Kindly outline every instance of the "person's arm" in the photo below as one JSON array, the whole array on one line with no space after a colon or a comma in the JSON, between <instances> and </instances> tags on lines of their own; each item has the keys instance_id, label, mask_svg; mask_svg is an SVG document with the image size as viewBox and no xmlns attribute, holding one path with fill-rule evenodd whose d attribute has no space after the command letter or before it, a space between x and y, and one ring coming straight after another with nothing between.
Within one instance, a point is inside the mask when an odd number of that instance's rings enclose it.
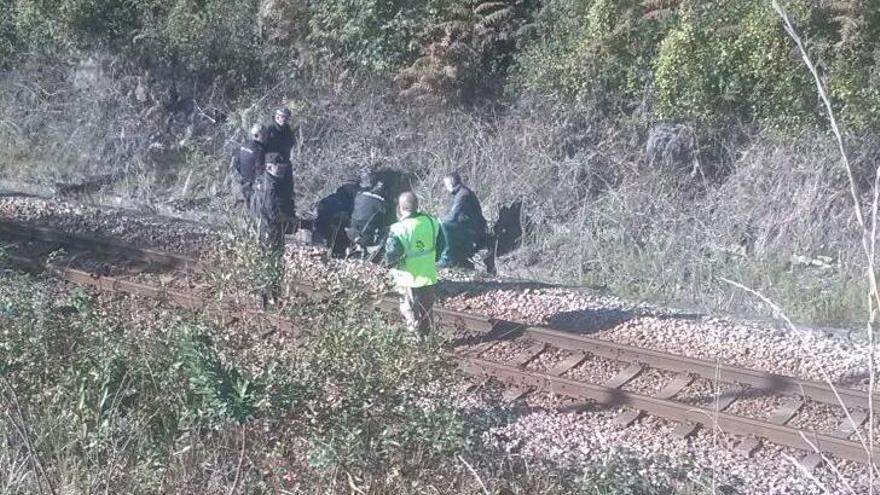
<instances>
[{"instance_id":1,"label":"person's arm","mask_svg":"<svg viewBox=\"0 0 880 495\"><path fill-rule=\"evenodd\" d=\"M385 245L384 259L386 267L396 267L403 259L405 255L404 247L398 238L393 235L389 235L386 240Z\"/></svg>"},{"instance_id":2,"label":"person's arm","mask_svg":"<svg viewBox=\"0 0 880 495\"><path fill-rule=\"evenodd\" d=\"M439 261L448 257L446 236L444 234L444 229L439 219L435 219L438 228L438 232L436 241L435 252L435 261Z\"/></svg>"},{"instance_id":3,"label":"person's arm","mask_svg":"<svg viewBox=\"0 0 880 495\"><path fill-rule=\"evenodd\" d=\"M288 204L284 206L286 212L288 216L287 217L288 220L292 221L296 218L295 201L294 179L291 165L291 169L288 170L289 192L290 192L289 197Z\"/></svg>"},{"instance_id":4,"label":"person's arm","mask_svg":"<svg viewBox=\"0 0 880 495\"><path fill-rule=\"evenodd\" d=\"M460 216L462 212L463 205L462 198L461 194L455 193L452 198L452 201L447 212L441 219L443 222L450 223L455 223L460 221Z\"/></svg>"},{"instance_id":5,"label":"person's arm","mask_svg":"<svg viewBox=\"0 0 880 495\"><path fill-rule=\"evenodd\" d=\"M265 147L256 152L256 156L254 162L254 177L258 177L265 173L265 157L266 153L265 151Z\"/></svg>"}]
</instances>

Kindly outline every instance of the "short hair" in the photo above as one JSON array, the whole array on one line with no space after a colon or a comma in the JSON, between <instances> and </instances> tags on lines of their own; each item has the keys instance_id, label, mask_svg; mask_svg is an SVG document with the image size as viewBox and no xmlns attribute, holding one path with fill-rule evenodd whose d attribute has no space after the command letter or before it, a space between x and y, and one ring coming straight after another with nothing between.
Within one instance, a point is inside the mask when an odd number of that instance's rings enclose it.
<instances>
[{"instance_id":1,"label":"short hair","mask_svg":"<svg viewBox=\"0 0 880 495\"><path fill-rule=\"evenodd\" d=\"M401 194L398 200L398 205L401 211L408 213L414 213L418 211L418 200L415 194L409 191Z\"/></svg>"},{"instance_id":2,"label":"short hair","mask_svg":"<svg viewBox=\"0 0 880 495\"><path fill-rule=\"evenodd\" d=\"M460 174L457 172L451 172L444 176L444 178L448 178L452 181L453 185L458 185L462 184L462 180Z\"/></svg>"},{"instance_id":3,"label":"short hair","mask_svg":"<svg viewBox=\"0 0 880 495\"><path fill-rule=\"evenodd\" d=\"M251 126L250 130L250 134L253 138L259 134L263 134L265 132L265 128L262 124L258 123L256 123Z\"/></svg>"},{"instance_id":4,"label":"short hair","mask_svg":"<svg viewBox=\"0 0 880 495\"><path fill-rule=\"evenodd\" d=\"M278 115L281 115L288 118L291 117L291 111L286 107L281 107L277 109L275 113Z\"/></svg>"}]
</instances>

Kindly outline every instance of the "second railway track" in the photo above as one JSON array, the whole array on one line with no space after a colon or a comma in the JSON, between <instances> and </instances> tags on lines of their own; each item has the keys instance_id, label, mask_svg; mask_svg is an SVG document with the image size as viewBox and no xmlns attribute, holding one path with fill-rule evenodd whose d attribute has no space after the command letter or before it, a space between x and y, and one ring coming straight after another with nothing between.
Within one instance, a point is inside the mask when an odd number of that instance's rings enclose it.
<instances>
[{"instance_id":1,"label":"second railway track","mask_svg":"<svg viewBox=\"0 0 880 495\"><path fill-rule=\"evenodd\" d=\"M686 437L702 425L742 437L737 449L748 455L766 440L804 451L801 463L808 468L816 467L827 453L851 461L880 464L880 451L870 452L865 431L870 403L880 397L868 392L656 351L616 343L568 332L438 308L435 312L441 325L457 337L447 355L471 375L494 378L508 386L507 398L514 399L535 391L547 391L578 401L589 400L606 406L626 408L614 420L622 428L636 421L645 413L679 423L673 434ZM53 229L0 220L0 240L13 244L13 253L6 258L21 267L41 268L48 253L63 247L75 253L100 253L113 259L136 263L127 270L110 274L63 264L52 265L55 274L71 283L103 290L162 299L194 310L203 307L209 302L191 291L131 280L130 275L144 271L174 270L185 273L199 270L197 259L140 247L105 238L67 233ZM796 425L808 403L822 404L837 410L837 427L827 432ZM700 401L684 399L700 381L727 385L724 393L714 393ZM287 319L245 306L227 307L264 318L282 329L295 330ZM773 407L751 414L733 413L737 405L760 398L772 398ZM633 390L627 387L655 369L666 376L653 389ZM606 378L587 380L578 370L592 366L604 367ZM375 304L383 312L397 312L397 300L386 296ZM320 288L299 284L299 289L311 295L322 295ZM550 364L538 364L546 357Z\"/></svg>"}]
</instances>

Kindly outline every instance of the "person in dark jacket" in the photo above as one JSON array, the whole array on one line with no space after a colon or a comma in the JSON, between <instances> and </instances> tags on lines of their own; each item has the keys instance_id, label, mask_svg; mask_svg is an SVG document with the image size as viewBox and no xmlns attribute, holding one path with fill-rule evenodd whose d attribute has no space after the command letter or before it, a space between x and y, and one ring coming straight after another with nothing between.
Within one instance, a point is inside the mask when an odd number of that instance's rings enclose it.
<instances>
[{"instance_id":1,"label":"person in dark jacket","mask_svg":"<svg viewBox=\"0 0 880 495\"><path fill-rule=\"evenodd\" d=\"M385 186L383 182L377 180L369 190L361 191L355 196L350 225L346 232L350 241L356 246L359 253L365 258L368 254L368 247L382 244L387 233L388 225L387 219L388 215L385 194Z\"/></svg>"},{"instance_id":2,"label":"person in dark jacket","mask_svg":"<svg viewBox=\"0 0 880 495\"><path fill-rule=\"evenodd\" d=\"M459 173L451 173L443 178L445 188L450 194L450 201L446 214L441 217L442 225L447 238L447 249L443 252L439 266L472 266L469 260L476 252L487 245L487 224L482 212L481 204L473 191L464 185ZM494 272L494 262L491 267L487 264L487 268L490 272Z\"/></svg>"},{"instance_id":3,"label":"person in dark jacket","mask_svg":"<svg viewBox=\"0 0 880 495\"><path fill-rule=\"evenodd\" d=\"M294 133L289 124L291 117L291 113L289 109L282 107L275 112L273 122L267 126L265 145L266 153L276 153L282 156L287 161L291 161L291 151L295 143Z\"/></svg>"},{"instance_id":4,"label":"person in dark jacket","mask_svg":"<svg viewBox=\"0 0 880 495\"><path fill-rule=\"evenodd\" d=\"M328 247L332 249L332 255L336 257L344 256L349 243L345 231L351 217L354 204L355 196L359 188L359 181L355 179L350 179L340 187L332 194L320 200L317 205L317 216L315 222L315 230Z\"/></svg>"},{"instance_id":5,"label":"person in dark jacket","mask_svg":"<svg viewBox=\"0 0 880 495\"><path fill-rule=\"evenodd\" d=\"M262 294L262 300L264 308L270 301L276 302L279 296L283 270L282 256L284 249L284 237L290 224L295 221L295 209L292 178L289 162L276 153L269 153L266 158L266 170L262 178L262 186L259 191L260 199L259 203L260 223L259 233L260 237L260 244L267 258L267 271L268 279Z\"/></svg>"},{"instance_id":6,"label":"person in dark jacket","mask_svg":"<svg viewBox=\"0 0 880 495\"><path fill-rule=\"evenodd\" d=\"M266 160L266 172L263 177L259 210L261 218L260 226L261 242L268 251L277 251L283 249L284 235L288 229L288 225L295 220L295 206L293 190L292 175L289 169L291 165L279 155L274 153L268 153Z\"/></svg>"},{"instance_id":7,"label":"person in dark jacket","mask_svg":"<svg viewBox=\"0 0 880 495\"><path fill-rule=\"evenodd\" d=\"M246 204L250 209L252 206L253 196L255 184L258 184L265 169L265 151L264 147L265 129L261 124L254 124L250 130L250 141L240 146L236 158L236 166L239 176L239 182L242 194Z\"/></svg>"}]
</instances>

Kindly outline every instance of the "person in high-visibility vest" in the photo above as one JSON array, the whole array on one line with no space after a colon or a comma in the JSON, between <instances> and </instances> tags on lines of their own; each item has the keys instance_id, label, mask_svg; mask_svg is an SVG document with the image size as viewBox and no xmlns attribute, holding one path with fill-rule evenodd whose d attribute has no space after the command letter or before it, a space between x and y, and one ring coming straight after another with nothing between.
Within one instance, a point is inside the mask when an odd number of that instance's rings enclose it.
<instances>
[{"instance_id":1,"label":"person in high-visibility vest","mask_svg":"<svg viewBox=\"0 0 880 495\"><path fill-rule=\"evenodd\" d=\"M436 263L439 254L443 251L445 243L438 219L419 211L417 197L411 192L405 192L399 196L397 210L398 222L392 225L385 246L385 262L390 268L401 297L400 309L408 328L420 335L425 335L432 324L432 312L435 296L435 289L438 279Z\"/></svg>"}]
</instances>

